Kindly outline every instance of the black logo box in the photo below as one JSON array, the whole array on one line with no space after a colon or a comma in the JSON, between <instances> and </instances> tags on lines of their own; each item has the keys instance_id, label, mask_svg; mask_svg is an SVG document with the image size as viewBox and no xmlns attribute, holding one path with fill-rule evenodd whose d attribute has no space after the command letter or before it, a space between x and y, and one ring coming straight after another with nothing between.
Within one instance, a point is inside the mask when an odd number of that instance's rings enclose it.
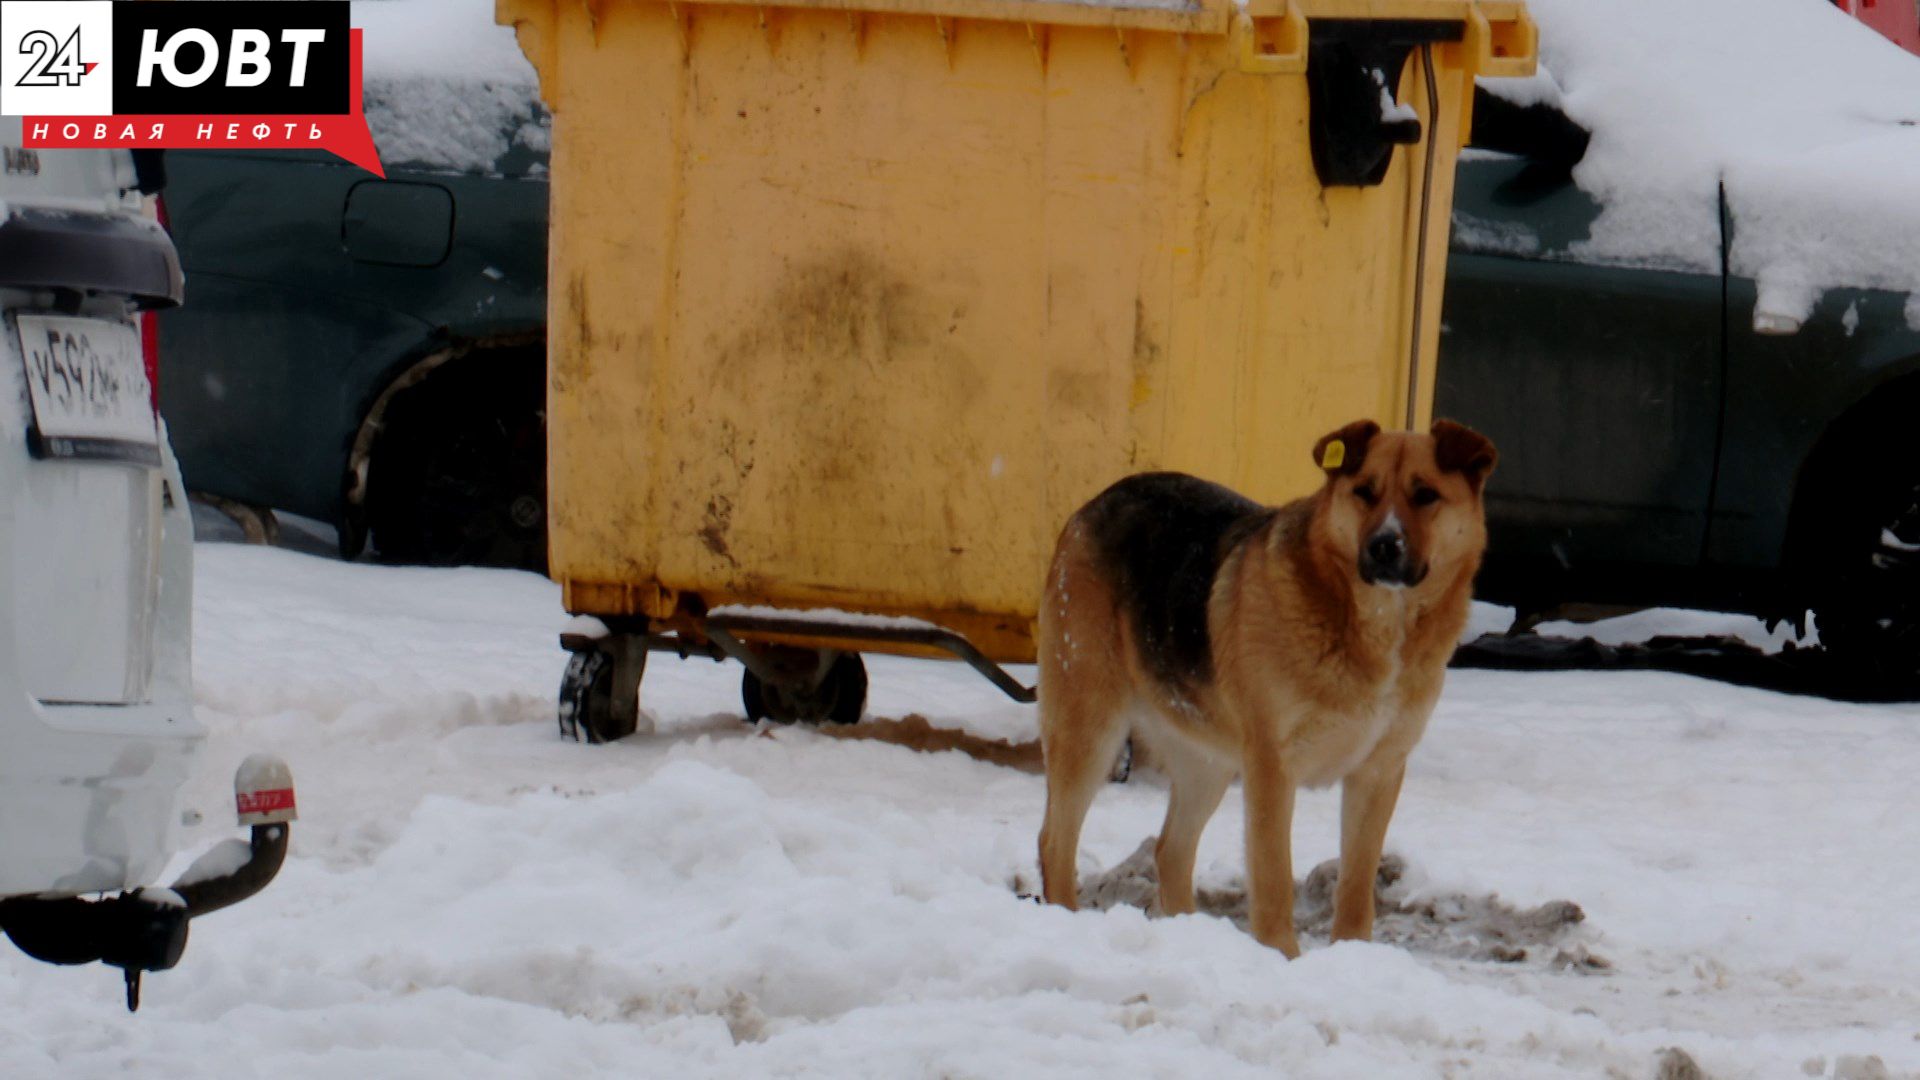
<instances>
[{"instance_id":1,"label":"black logo box","mask_svg":"<svg viewBox=\"0 0 1920 1080\"><path fill-rule=\"evenodd\" d=\"M275 115L336 115L350 113L350 3L345 0L175 0L167 3L115 3L113 9L113 110L118 115ZM207 31L218 45L218 63L206 80L190 88L169 84L164 65L156 65L149 87L138 86L143 37L149 29L156 31L157 48L162 50L175 32L195 28ZM226 83L235 28L265 31L272 44L266 56L273 66L265 82L253 87L229 87ZM303 87L290 86L295 46L282 41L282 30L323 29L326 37L308 47ZM193 73L205 62L205 50L197 43L186 42L174 52L174 66L183 73Z\"/></svg>"}]
</instances>

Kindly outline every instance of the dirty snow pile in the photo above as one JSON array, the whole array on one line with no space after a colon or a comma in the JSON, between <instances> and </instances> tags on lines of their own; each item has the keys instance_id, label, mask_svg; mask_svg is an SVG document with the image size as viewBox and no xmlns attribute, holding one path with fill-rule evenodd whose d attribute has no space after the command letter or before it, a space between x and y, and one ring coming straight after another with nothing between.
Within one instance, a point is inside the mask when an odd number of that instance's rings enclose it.
<instances>
[{"instance_id":1,"label":"dirty snow pile","mask_svg":"<svg viewBox=\"0 0 1920 1080\"><path fill-rule=\"evenodd\" d=\"M536 163L530 160L516 168L500 160L518 147L529 157L544 157L550 146L550 119L539 101L535 72L519 48L512 30L494 24L492 0L355 0L350 24L363 30L365 111L383 162L468 172L527 171Z\"/></svg>"},{"instance_id":2,"label":"dirty snow pile","mask_svg":"<svg viewBox=\"0 0 1920 1080\"><path fill-rule=\"evenodd\" d=\"M1044 785L1034 773L944 754L742 723L736 666L655 657L643 688L655 732L601 748L559 741L552 702L561 668L559 590L539 577L502 571L394 569L209 543L196 552L198 712L214 731L207 773L190 794L210 819L172 869L232 830L226 779L247 751L271 747L291 761L302 812L284 873L260 898L197 923L181 967L148 977L143 1011L127 1016L113 971L45 967L0 946L0 1075L16 1080L141 1076L406 1077L1343 1077L1647 1077L1676 1049L1714 1078L1920 1075L1920 878L1913 778L1920 769L1920 708L1834 705L1656 674L1453 674L1427 740L1415 756L1389 841L1397 856L1379 943L1330 946L1309 934L1298 963L1258 946L1231 922L1242 897L1242 813L1231 794L1203 840L1197 883L1212 915L1154 919L1126 901L1146 894L1136 850L1164 813L1165 784L1147 772L1103 792L1089 819L1082 874L1113 899L1107 910L1070 913L1026 901ZM936 724L998 738L1031 738L1033 718L956 664L873 660L873 717L927 716ZM1300 799L1295 865L1300 876L1335 853L1337 797L1311 792Z\"/></svg>"},{"instance_id":3,"label":"dirty snow pile","mask_svg":"<svg viewBox=\"0 0 1920 1080\"><path fill-rule=\"evenodd\" d=\"M1593 131L1592 145L1573 176L1605 206L1581 255L1598 259L1717 272L1720 260L1716 187L1724 181L1734 224L1731 269L1760 283L1759 312L1790 325L1804 319L1824 289L1841 285L1911 291L1920 287L1920 126L1920 60L1820 0L1534 0L1528 5L1541 30L1541 56L1570 116ZM1542 96L1538 82L1488 79L1483 86L1525 104Z\"/></svg>"}]
</instances>

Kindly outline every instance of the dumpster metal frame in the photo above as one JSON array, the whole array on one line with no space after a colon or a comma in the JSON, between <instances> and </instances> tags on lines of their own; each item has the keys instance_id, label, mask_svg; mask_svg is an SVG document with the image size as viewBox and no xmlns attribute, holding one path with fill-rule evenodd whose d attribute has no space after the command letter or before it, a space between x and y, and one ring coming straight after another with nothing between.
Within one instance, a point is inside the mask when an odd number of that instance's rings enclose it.
<instances>
[{"instance_id":1,"label":"dumpster metal frame","mask_svg":"<svg viewBox=\"0 0 1920 1080\"><path fill-rule=\"evenodd\" d=\"M1242 8L1230 0L1199 0L1184 7L1083 3L1066 0L787 0L761 5L727 0L496 0L496 19L514 27L555 117L555 203L567 200L572 93L593 93L592 66L571 72L568 58L596 51L621 20L668 16L670 47L647 54L689 65L713 23L736 49L743 25L762 39L763 57L777 66L787 48L817 48L822 34L838 25L856 60L867 60L873 34L911 29L938 41L948 75L974 60L975 37L1005 51L1010 30L1020 33L1045 86L1065 45L1082 61L1090 33L1110 32L1112 51L1136 87L1171 40L1181 56L1200 48L1242 75L1327 77L1329 45L1341 24L1398 24L1407 31L1392 86L1381 84L1382 100L1369 137L1405 144L1382 120L1389 104L1414 111L1420 157L1387 146L1386 158L1348 162L1341 183L1379 182L1356 175L1402 163L1405 206L1398 233L1412 249L1400 262L1402 385L1384 396L1382 412L1417 428L1429 414L1443 259L1454 154L1468 140L1473 77L1531 74L1538 35L1520 0L1252 0ZM910 595L865 594L820 578L769 579L744 554L731 572L693 581L629 557L599 560L606 569L578 573L557 542L555 569L568 611L598 616L647 651L739 659L754 673L758 648L788 647L960 657L1017 700L1031 700L1031 692L998 665L1032 660L1032 599L973 603L950 596L931 604ZM559 406L562 383L590 367L595 343L581 272L563 273L572 237L562 237L565 214L556 205L550 328L551 425L578 424ZM827 608L928 620L938 629L883 631L808 617L744 618L707 612L732 603L795 609ZM707 501L707 520L672 518L687 530L678 550L697 537L725 559L726 506ZM677 218L664 235L665 259L676 268L699 238L682 236ZM1219 349L1234 333L1180 337L1177 325L1160 347ZM1444 114L1435 67L1445 62L1452 104ZM569 465L559 435L549 465L556 479ZM1323 215L1329 174L1316 145L1314 168L1321 174ZM681 177L674 204L703 194ZM1177 139L1188 123L1191 100L1174 120ZM653 452L663 450L658 431L641 437ZM662 301L662 318L676 319L671 298ZM666 289L680 289L677 267ZM554 513L558 536L567 514ZM1039 574L1026 591L1037 598Z\"/></svg>"}]
</instances>

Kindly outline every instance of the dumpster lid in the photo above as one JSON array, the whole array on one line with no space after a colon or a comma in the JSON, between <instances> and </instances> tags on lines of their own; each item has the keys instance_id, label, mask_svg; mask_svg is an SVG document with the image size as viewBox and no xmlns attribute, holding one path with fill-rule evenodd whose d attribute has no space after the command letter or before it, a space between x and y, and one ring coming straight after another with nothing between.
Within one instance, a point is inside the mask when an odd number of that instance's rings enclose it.
<instances>
[{"instance_id":1,"label":"dumpster lid","mask_svg":"<svg viewBox=\"0 0 1920 1080\"><path fill-rule=\"evenodd\" d=\"M1225 33L1235 9L1234 0L779 0L768 7L976 19L1049 25L1103 26L1195 33ZM738 5L738 0L684 0L696 4ZM641 0L641 2L679 2L683 0ZM1276 13L1284 4L1274 4Z\"/></svg>"},{"instance_id":2,"label":"dumpster lid","mask_svg":"<svg viewBox=\"0 0 1920 1080\"><path fill-rule=\"evenodd\" d=\"M1122 29L1144 29L1191 33L1225 34L1234 15L1242 12L1255 17L1282 16L1290 6L1307 19L1381 20L1467 20L1476 8L1496 20L1521 7L1519 0L1248 0L1242 4L1233 0L776 0L761 7L978 19L1048 25L1107 26ZM549 7L550 0L497 0L496 21L510 23L535 17L538 9ZM741 6L741 0L631 0L640 3ZM591 9L602 9L618 0L586 0Z\"/></svg>"}]
</instances>

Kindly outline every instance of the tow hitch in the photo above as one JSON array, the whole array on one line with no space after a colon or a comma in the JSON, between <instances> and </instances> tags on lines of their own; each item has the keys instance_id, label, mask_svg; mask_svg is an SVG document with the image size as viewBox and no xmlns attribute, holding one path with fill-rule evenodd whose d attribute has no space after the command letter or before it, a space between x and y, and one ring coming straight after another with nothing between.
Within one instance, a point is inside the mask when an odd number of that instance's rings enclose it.
<instances>
[{"instance_id":1,"label":"tow hitch","mask_svg":"<svg viewBox=\"0 0 1920 1080\"><path fill-rule=\"evenodd\" d=\"M0 901L0 926L21 950L41 961L66 965L100 962L123 969L128 1011L138 1010L142 973L175 967L186 947L189 921L256 895L277 875L288 849L289 823L297 817L291 772L281 759L258 753L243 761L234 778L239 825L251 826L250 840L224 839L197 858L171 887L147 887L102 900L17 898Z\"/></svg>"}]
</instances>

